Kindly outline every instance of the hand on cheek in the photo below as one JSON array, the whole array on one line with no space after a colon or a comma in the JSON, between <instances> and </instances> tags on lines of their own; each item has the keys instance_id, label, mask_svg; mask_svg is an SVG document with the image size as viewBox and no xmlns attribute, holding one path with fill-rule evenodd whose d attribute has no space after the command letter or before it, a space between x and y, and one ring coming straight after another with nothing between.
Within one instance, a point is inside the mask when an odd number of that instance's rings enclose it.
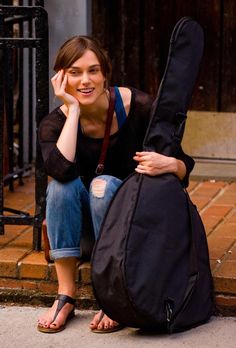
<instances>
[{"instance_id":1,"label":"hand on cheek","mask_svg":"<svg viewBox=\"0 0 236 348\"><path fill-rule=\"evenodd\" d=\"M64 104L68 106L68 107L73 105L78 106L78 102L76 98L70 93L70 88L68 84L68 76L63 69L61 69L55 74L51 80L52 85L53 85L55 96L62 100Z\"/></svg>"}]
</instances>

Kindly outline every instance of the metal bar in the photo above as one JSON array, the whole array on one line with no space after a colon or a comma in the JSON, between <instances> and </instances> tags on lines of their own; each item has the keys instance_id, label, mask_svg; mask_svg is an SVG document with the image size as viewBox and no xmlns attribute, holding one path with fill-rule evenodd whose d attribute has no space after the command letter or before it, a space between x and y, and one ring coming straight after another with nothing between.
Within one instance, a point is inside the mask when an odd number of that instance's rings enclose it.
<instances>
[{"instance_id":1,"label":"metal bar","mask_svg":"<svg viewBox=\"0 0 236 348\"><path fill-rule=\"evenodd\" d=\"M35 220L34 216L28 216L10 215L8 216L0 215L1 224L2 223L5 225L33 225L35 224Z\"/></svg>"},{"instance_id":2,"label":"metal bar","mask_svg":"<svg viewBox=\"0 0 236 348\"><path fill-rule=\"evenodd\" d=\"M33 154L33 140L31 134L33 134L33 85L34 87L33 80L33 48L30 48L29 50L28 65L29 63L28 70L28 83L29 87L28 91L29 95L28 112L29 119L28 130L29 138L28 155L28 159L30 163L32 162ZM32 35L32 31L33 29L32 22L28 22L29 37L33 36Z\"/></svg>"},{"instance_id":3,"label":"metal bar","mask_svg":"<svg viewBox=\"0 0 236 348\"><path fill-rule=\"evenodd\" d=\"M1 5L0 8L0 15L2 15L5 17L11 17L19 15L22 16L26 16L26 14L34 18L39 15L38 14L37 10L40 8L37 6L13 6Z\"/></svg>"},{"instance_id":4,"label":"metal bar","mask_svg":"<svg viewBox=\"0 0 236 348\"><path fill-rule=\"evenodd\" d=\"M18 179L21 174L24 174L22 173L26 170L23 168L19 169L13 171L15 172L11 172L4 176L4 184L9 183L10 180L13 180Z\"/></svg>"},{"instance_id":5,"label":"metal bar","mask_svg":"<svg viewBox=\"0 0 236 348\"><path fill-rule=\"evenodd\" d=\"M4 184L3 180L4 172L4 141L4 113L5 115L4 108L4 76L3 55L4 51L0 49L0 214L3 214L3 196ZM3 19L0 15L0 33L4 33L4 24ZM0 220L0 235L4 235L4 225L3 225Z\"/></svg>"},{"instance_id":6,"label":"metal bar","mask_svg":"<svg viewBox=\"0 0 236 348\"><path fill-rule=\"evenodd\" d=\"M42 119L49 111L49 102L48 65L48 25L44 25L48 22L47 17L47 13L44 9L39 7L38 12L38 16L35 21L36 37L43 37L43 40L38 45L36 49L36 125L37 129ZM41 250L41 227L45 214L46 198L47 176L44 169L42 156L39 144L37 139L36 146L36 156L35 175L36 191L35 189L36 197L36 206L35 213L36 223L33 230L33 244L35 250Z\"/></svg>"},{"instance_id":7,"label":"metal bar","mask_svg":"<svg viewBox=\"0 0 236 348\"><path fill-rule=\"evenodd\" d=\"M18 136L19 146L18 163L18 168L23 168L23 157L24 150L23 139L24 135L23 114L24 116L23 107L23 85L24 77L23 56L23 50L25 49L18 49L18 80L18 97L16 110L17 114L18 124L19 122ZM20 36L23 36L23 24L19 22L19 32ZM23 186L22 176L21 174L19 177L19 184Z\"/></svg>"},{"instance_id":8,"label":"metal bar","mask_svg":"<svg viewBox=\"0 0 236 348\"><path fill-rule=\"evenodd\" d=\"M0 40L0 52L13 49L17 48L21 50L24 48L29 48L29 64L30 84L33 85L34 81L32 77L33 71L33 60L34 58L32 50L35 50L36 54L35 70L36 74L36 128L38 129L39 124L42 119L48 112L49 101L48 80L48 25L47 12L43 9L44 1L34 1L36 6L0 6L0 30L6 28L11 28L12 23L17 23L23 25L23 22L28 22L30 35L30 38L16 38L2 31L3 36ZM3 178L2 170L0 174L1 183L0 192L0 233L4 233L4 224L21 225L33 225L33 246L35 250L41 250L41 228L45 213L45 203L47 180L47 176L43 168L43 161L39 145L37 140L36 149L35 182L35 215L31 216L27 215L23 212L10 208L4 208L18 215L3 216L3 185L4 181L11 180L14 175L22 175L23 168L18 168L16 172L12 172ZM29 124L32 124L33 93L28 94L32 99L28 105L31 112L29 112ZM4 113L4 103L1 99L0 106L0 126L5 124L2 116ZM0 153L1 167L3 163L3 144L0 143ZM4 93L4 80L0 84L0 92ZM3 126L0 130L1 141L3 141ZM5 70L1 63L0 72ZM25 33L21 29L20 37ZM31 38L34 33L37 38ZM20 106L20 112L22 112L22 106ZM33 86L31 86L31 91L33 91ZM19 166L23 166L20 161ZM32 151L30 157L32 160ZM22 88L21 82L19 87Z\"/></svg>"},{"instance_id":9,"label":"metal bar","mask_svg":"<svg viewBox=\"0 0 236 348\"><path fill-rule=\"evenodd\" d=\"M43 40L40 38L35 39L33 38L0 38L0 48L31 48L36 47L41 44L39 42Z\"/></svg>"},{"instance_id":10,"label":"metal bar","mask_svg":"<svg viewBox=\"0 0 236 348\"><path fill-rule=\"evenodd\" d=\"M13 96L14 82L13 57L14 53L13 50L7 47L4 51L4 59L3 61L5 69L4 70L4 92L5 110L6 116L7 138L8 151L9 167L9 171L13 173L13 134L14 112L13 106L14 104ZM4 36L11 37L13 36L13 25L9 25L11 26L4 27ZM13 181L10 181L9 186L10 190L13 191Z\"/></svg>"},{"instance_id":11,"label":"metal bar","mask_svg":"<svg viewBox=\"0 0 236 348\"><path fill-rule=\"evenodd\" d=\"M32 19L32 17L30 16L24 16L18 15L20 16L9 17L5 18L4 21L5 25L12 24L10 25L14 24L18 24L22 23L26 21L31 21Z\"/></svg>"},{"instance_id":12,"label":"metal bar","mask_svg":"<svg viewBox=\"0 0 236 348\"><path fill-rule=\"evenodd\" d=\"M4 185L3 178L4 172L3 174L4 166L3 164L4 160L4 110L4 82L3 78L4 74L3 57L3 52L4 51L0 50L0 214L3 214L3 195ZM4 234L4 225L3 225L0 220L0 235Z\"/></svg>"},{"instance_id":13,"label":"metal bar","mask_svg":"<svg viewBox=\"0 0 236 348\"><path fill-rule=\"evenodd\" d=\"M13 111L13 68L12 70L13 64L13 54L12 50L8 49L4 52L4 65L5 69L4 74L5 74L4 81L5 81L4 88L5 94L4 92L5 98L4 97L5 102L6 122L7 126L7 140L8 148L9 168L9 172L13 172L13 124L14 120ZM9 187L12 192L13 190L13 181L10 181Z\"/></svg>"},{"instance_id":14,"label":"metal bar","mask_svg":"<svg viewBox=\"0 0 236 348\"><path fill-rule=\"evenodd\" d=\"M4 211L5 211L15 214L26 217L26 216L30 216L30 214L26 212L21 211L13 208L5 207L4 206Z\"/></svg>"}]
</instances>

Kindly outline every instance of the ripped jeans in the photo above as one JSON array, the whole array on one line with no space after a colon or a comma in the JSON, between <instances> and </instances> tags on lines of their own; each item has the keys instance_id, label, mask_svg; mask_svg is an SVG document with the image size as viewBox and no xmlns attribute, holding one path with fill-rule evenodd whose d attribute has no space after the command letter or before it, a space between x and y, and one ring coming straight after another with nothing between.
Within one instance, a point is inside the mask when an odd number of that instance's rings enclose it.
<instances>
[{"instance_id":1,"label":"ripped jeans","mask_svg":"<svg viewBox=\"0 0 236 348\"><path fill-rule=\"evenodd\" d=\"M46 208L47 230L51 249L50 254L51 258L55 259L67 257L80 257L80 243L83 219L83 214L87 214L92 220L96 240L98 236L100 227L108 206L114 194L122 182L119 178L106 175L102 175L95 178L91 183L89 193L80 178L74 180L69 182L63 183L53 180L49 184L47 190L47 203Z\"/></svg>"}]
</instances>

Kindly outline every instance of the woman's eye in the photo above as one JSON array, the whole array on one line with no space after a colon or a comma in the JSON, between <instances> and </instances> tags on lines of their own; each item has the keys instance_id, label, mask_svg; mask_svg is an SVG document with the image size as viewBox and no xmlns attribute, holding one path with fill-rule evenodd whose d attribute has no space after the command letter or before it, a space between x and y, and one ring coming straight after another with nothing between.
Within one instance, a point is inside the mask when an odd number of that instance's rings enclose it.
<instances>
[{"instance_id":1,"label":"woman's eye","mask_svg":"<svg viewBox=\"0 0 236 348\"><path fill-rule=\"evenodd\" d=\"M69 70L68 73L73 76L77 76L81 73L79 71L75 70Z\"/></svg>"},{"instance_id":2,"label":"woman's eye","mask_svg":"<svg viewBox=\"0 0 236 348\"><path fill-rule=\"evenodd\" d=\"M99 72L99 68L92 68L92 70L91 68L89 72L93 74L95 74Z\"/></svg>"},{"instance_id":3,"label":"woman's eye","mask_svg":"<svg viewBox=\"0 0 236 348\"><path fill-rule=\"evenodd\" d=\"M69 75L72 76L79 76L83 74L83 71L82 71L75 69L69 69L68 72ZM94 67L90 68L88 71L87 69L87 73L92 74L98 74L96 73L100 72L100 68L98 67Z\"/></svg>"}]
</instances>

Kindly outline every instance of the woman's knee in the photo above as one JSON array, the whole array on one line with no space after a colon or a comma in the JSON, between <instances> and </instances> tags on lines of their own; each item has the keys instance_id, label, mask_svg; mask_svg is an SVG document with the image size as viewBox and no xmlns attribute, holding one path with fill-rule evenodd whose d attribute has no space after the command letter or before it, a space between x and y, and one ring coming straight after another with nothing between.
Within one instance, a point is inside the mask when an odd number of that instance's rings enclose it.
<instances>
[{"instance_id":1,"label":"woman's knee","mask_svg":"<svg viewBox=\"0 0 236 348\"><path fill-rule=\"evenodd\" d=\"M90 195L91 193L93 197L98 198L104 198L105 195L107 191L111 192L111 193L115 192L120 185L122 181L119 179L115 177L107 175L101 175L92 180L90 187Z\"/></svg>"},{"instance_id":2,"label":"woman's knee","mask_svg":"<svg viewBox=\"0 0 236 348\"><path fill-rule=\"evenodd\" d=\"M103 178L95 178L91 183L90 190L94 197L101 198L103 198L105 194L107 183Z\"/></svg>"},{"instance_id":3,"label":"woman's knee","mask_svg":"<svg viewBox=\"0 0 236 348\"><path fill-rule=\"evenodd\" d=\"M66 183L57 181L58 180L53 180L48 184L47 191L47 201L48 201L52 200L55 204L56 203L64 202L68 200L70 201L74 198L78 197L78 193L82 188L82 183L80 179L76 179L74 180Z\"/></svg>"}]
</instances>

